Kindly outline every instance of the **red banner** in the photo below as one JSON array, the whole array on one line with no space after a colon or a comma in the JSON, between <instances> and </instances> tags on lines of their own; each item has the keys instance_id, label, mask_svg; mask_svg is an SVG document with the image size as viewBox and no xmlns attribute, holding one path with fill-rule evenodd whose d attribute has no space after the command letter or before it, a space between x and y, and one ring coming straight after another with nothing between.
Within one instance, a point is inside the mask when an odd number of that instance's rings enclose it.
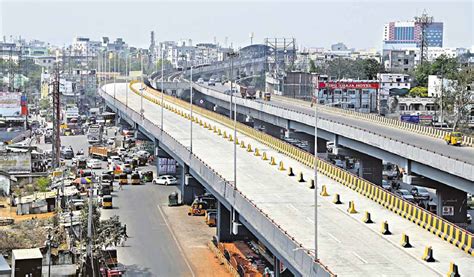
<instances>
[{"instance_id":1,"label":"red banner","mask_svg":"<svg viewBox=\"0 0 474 277\"><path fill-rule=\"evenodd\" d=\"M319 82L319 88L324 88L328 87L331 89L379 89L379 83L377 82Z\"/></svg>"}]
</instances>

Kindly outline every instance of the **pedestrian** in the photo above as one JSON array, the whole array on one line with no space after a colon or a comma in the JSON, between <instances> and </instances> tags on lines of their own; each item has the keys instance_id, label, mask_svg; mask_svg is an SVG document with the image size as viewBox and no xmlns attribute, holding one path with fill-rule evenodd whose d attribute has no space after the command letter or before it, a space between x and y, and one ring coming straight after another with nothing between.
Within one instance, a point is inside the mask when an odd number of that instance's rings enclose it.
<instances>
[{"instance_id":1,"label":"pedestrian","mask_svg":"<svg viewBox=\"0 0 474 277\"><path fill-rule=\"evenodd\" d=\"M128 238L127 232L127 228L125 223L124 225L123 228L123 236L126 238Z\"/></svg>"},{"instance_id":2,"label":"pedestrian","mask_svg":"<svg viewBox=\"0 0 474 277\"><path fill-rule=\"evenodd\" d=\"M119 179L119 190L123 190L123 186L121 182L120 181Z\"/></svg>"}]
</instances>

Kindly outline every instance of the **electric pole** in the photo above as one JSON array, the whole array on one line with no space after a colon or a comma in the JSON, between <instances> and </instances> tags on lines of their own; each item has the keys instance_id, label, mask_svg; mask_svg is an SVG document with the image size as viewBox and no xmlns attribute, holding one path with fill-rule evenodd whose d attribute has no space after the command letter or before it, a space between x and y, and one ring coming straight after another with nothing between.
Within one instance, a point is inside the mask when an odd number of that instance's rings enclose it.
<instances>
[{"instance_id":1,"label":"electric pole","mask_svg":"<svg viewBox=\"0 0 474 277\"><path fill-rule=\"evenodd\" d=\"M60 85L60 73L59 60L57 60L53 84L53 90L52 94L53 102L53 126L52 149L52 165L54 169L59 168L60 162L60 126L61 122L60 113L60 93L59 89Z\"/></svg>"},{"instance_id":2,"label":"electric pole","mask_svg":"<svg viewBox=\"0 0 474 277\"><path fill-rule=\"evenodd\" d=\"M428 50L428 46L426 34L426 30L428 26L432 24L434 19L432 16L428 16L427 12L425 10L421 16L417 16L413 19L415 19L415 24L418 25L421 30L420 39L420 64L422 64L427 60Z\"/></svg>"}]
</instances>

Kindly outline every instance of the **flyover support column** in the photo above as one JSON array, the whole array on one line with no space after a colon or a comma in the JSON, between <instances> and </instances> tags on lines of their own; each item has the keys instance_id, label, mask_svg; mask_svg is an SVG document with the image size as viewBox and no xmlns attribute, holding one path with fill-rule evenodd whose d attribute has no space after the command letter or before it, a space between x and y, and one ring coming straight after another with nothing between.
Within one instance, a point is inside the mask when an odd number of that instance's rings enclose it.
<instances>
[{"instance_id":1,"label":"flyover support column","mask_svg":"<svg viewBox=\"0 0 474 277\"><path fill-rule=\"evenodd\" d=\"M232 233L231 235L232 227L232 222L230 212L223 204L219 202L217 206L217 241L220 242L227 242L232 240Z\"/></svg>"},{"instance_id":2,"label":"flyover support column","mask_svg":"<svg viewBox=\"0 0 474 277\"><path fill-rule=\"evenodd\" d=\"M181 171L180 177L181 185L181 203L187 205L191 205L194 199L195 194L196 195L200 195L204 193L204 189L203 188L200 184L189 172L189 167L186 165L184 165Z\"/></svg>"},{"instance_id":3,"label":"flyover support column","mask_svg":"<svg viewBox=\"0 0 474 277\"><path fill-rule=\"evenodd\" d=\"M359 176L375 184L380 185L382 184L382 180L383 164L382 160L373 157L365 154L360 153L357 155L359 159Z\"/></svg>"},{"instance_id":4,"label":"flyover support column","mask_svg":"<svg viewBox=\"0 0 474 277\"><path fill-rule=\"evenodd\" d=\"M458 224L463 227L467 227L467 204L466 206L467 193L463 191L450 187L441 184L436 188L437 200L437 214L442 217L451 222Z\"/></svg>"}]
</instances>

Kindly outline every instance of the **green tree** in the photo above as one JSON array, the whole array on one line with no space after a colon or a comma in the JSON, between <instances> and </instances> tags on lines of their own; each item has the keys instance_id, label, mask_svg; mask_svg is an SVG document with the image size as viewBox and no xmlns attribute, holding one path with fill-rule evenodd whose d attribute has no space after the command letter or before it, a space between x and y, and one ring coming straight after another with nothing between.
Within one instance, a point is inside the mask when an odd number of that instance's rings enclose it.
<instances>
[{"instance_id":1,"label":"green tree","mask_svg":"<svg viewBox=\"0 0 474 277\"><path fill-rule=\"evenodd\" d=\"M317 70L314 60L310 59L309 64L309 71L310 73L314 73L318 71Z\"/></svg>"},{"instance_id":2,"label":"green tree","mask_svg":"<svg viewBox=\"0 0 474 277\"><path fill-rule=\"evenodd\" d=\"M359 59L361 60L356 60L356 63L360 63L363 70L364 78L365 79L372 80L377 78L377 73L383 72L383 68L379 62L377 60L373 59Z\"/></svg>"},{"instance_id":3,"label":"green tree","mask_svg":"<svg viewBox=\"0 0 474 277\"><path fill-rule=\"evenodd\" d=\"M409 92L409 96L414 97L428 97L428 89L426 87L422 87L419 86L411 88Z\"/></svg>"},{"instance_id":4,"label":"green tree","mask_svg":"<svg viewBox=\"0 0 474 277\"><path fill-rule=\"evenodd\" d=\"M37 188L40 192L44 192L48 191L48 188L51 182L50 178L46 177L42 177L37 180Z\"/></svg>"}]
</instances>

